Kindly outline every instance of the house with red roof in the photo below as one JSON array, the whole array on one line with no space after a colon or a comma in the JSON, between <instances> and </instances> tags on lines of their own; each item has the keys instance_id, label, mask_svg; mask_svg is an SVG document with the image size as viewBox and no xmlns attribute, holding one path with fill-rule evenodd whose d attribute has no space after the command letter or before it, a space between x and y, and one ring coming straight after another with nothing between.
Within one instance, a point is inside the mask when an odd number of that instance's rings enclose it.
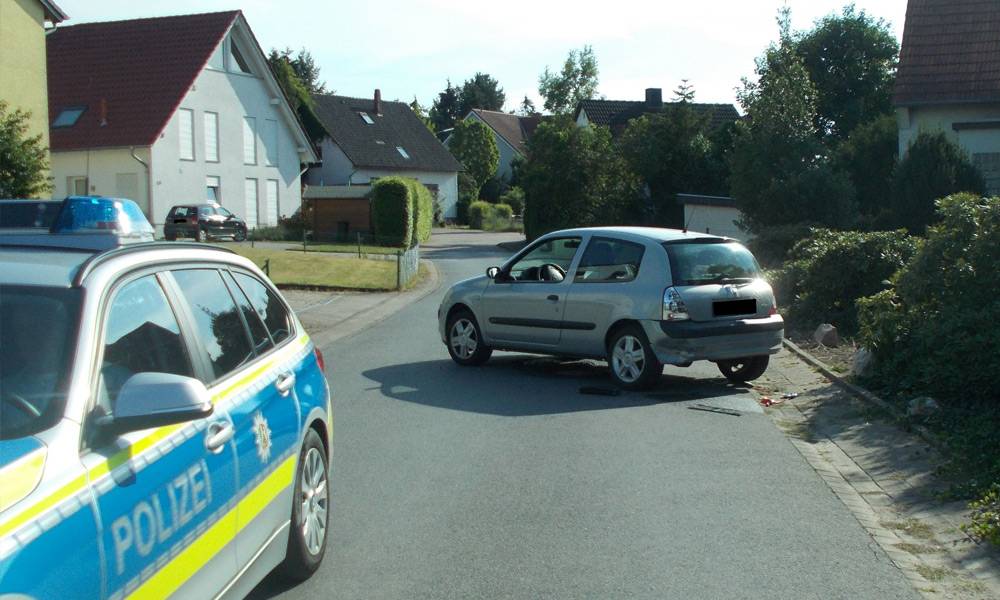
<instances>
[{"instance_id":1,"label":"house with red roof","mask_svg":"<svg viewBox=\"0 0 1000 600\"><path fill-rule=\"evenodd\" d=\"M279 216L293 214L301 205L300 176L304 165L318 160L307 135L275 79L247 21L240 11L223 12L83 24L57 28L47 36L50 133L54 195L93 194L134 199L159 229L172 205L207 201L219 203L245 219L250 227L276 224Z\"/></svg>"},{"instance_id":2,"label":"house with red roof","mask_svg":"<svg viewBox=\"0 0 1000 600\"><path fill-rule=\"evenodd\" d=\"M912 142L921 131L943 131L967 152L986 179L988 194L1000 193L1000 2L979 0L909 0L893 97L897 115L900 157L904 155Z\"/></svg>"},{"instance_id":3,"label":"house with red roof","mask_svg":"<svg viewBox=\"0 0 1000 600\"><path fill-rule=\"evenodd\" d=\"M486 125L493 135L498 151L499 157L498 166L495 177L509 182L512 175L512 165L517 160L524 160L528 153L528 141L541 122L542 117L539 113L525 116L481 109L472 109L465 118L478 121Z\"/></svg>"}]
</instances>

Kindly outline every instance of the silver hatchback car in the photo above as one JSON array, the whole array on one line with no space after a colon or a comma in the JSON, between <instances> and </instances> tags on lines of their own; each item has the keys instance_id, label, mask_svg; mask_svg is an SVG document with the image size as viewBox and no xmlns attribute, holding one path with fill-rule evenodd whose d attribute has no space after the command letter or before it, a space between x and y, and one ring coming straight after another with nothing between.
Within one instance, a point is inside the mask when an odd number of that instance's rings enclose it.
<instances>
[{"instance_id":1,"label":"silver hatchback car","mask_svg":"<svg viewBox=\"0 0 1000 600\"><path fill-rule=\"evenodd\" d=\"M455 283L444 297L438 313L440 335L454 361L461 365L482 365L495 349L607 360L614 380L625 389L642 389L657 383L665 363L685 367L700 359L715 362L724 376L738 383L758 378L767 368L769 357L780 349L784 327L773 293L751 252L735 240L705 234L658 228L611 227L562 230L539 238L501 266L488 269L486 275Z\"/></svg>"}]
</instances>

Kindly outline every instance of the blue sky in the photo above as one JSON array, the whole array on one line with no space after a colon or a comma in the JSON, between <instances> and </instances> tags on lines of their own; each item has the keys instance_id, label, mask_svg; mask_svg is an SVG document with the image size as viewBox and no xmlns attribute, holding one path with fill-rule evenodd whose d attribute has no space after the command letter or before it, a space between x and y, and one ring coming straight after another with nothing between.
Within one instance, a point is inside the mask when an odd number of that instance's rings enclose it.
<instances>
[{"instance_id":1,"label":"blue sky","mask_svg":"<svg viewBox=\"0 0 1000 600\"><path fill-rule=\"evenodd\" d=\"M497 78L507 93L507 109L514 109L526 94L542 106L536 90L538 77L547 65L558 70L570 49L592 44L600 66L599 94L610 99L641 99L646 87L661 87L668 99L682 78L691 80L699 102L733 102L741 77L753 75L754 59L777 35L775 16L780 5L791 6L794 29L806 29L818 18L841 9L846 1L814 0L703 0L699 2L672 2L665 0L594 1L590 0L509 0L490 4L449 0L373 0L359 3L307 0L172 0L168 3L130 0L56 0L71 17L67 24L242 8L265 52L272 47L308 48L318 62L327 85L341 94L368 98L378 86L386 99L417 100L427 107L449 78L457 84L481 70ZM897 38L901 38L906 0L856 0L857 8L889 21Z\"/></svg>"}]
</instances>

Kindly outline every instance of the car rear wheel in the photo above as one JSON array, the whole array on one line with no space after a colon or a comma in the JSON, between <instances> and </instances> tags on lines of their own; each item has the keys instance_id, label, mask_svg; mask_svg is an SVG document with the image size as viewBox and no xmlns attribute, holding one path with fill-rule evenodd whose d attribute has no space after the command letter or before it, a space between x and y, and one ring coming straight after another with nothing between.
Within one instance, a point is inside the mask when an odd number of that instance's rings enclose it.
<instances>
[{"instance_id":1,"label":"car rear wheel","mask_svg":"<svg viewBox=\"0 0 1000 600\"><path fill-rule=\"evenodd\" d=\"M278 568L279 574L291 581L303 581L312 575L318 568L325 554L329 510L329 492L328 461L321 439L314 429L308 429L299 459L295 484L288 547L285 560Z\"/></svg>"},{"instance_id":2,"label":"car rear wheel","mask_svg":"<svg viewBox=\"0 0 1000 600\"><path fill-rule=\"evenodd\" d=\"M612 337L608 349L607 359L612 377L618 385L626 389L638 390L652 387L659 379L662 374L663 366L652 351L647 338L641 328L636 325L628 325L616 331Z\"/></svg>"},{"instance_id":3,"label":"car rear wheel","mask_svg":"<svg viewBox=\"0 0 1000 600\"><path fill-rule=\"evenodd\" d=\"M769 356L765 355L716 362L721 373L729 380L736 383L743 383L759 378L766 370L769 363Z\"/></svg>"},{"instance_id":4,"label":"car rear wheel","mask_svg":"<svg viewBox=\"0 0 1000 600\"><path fill-rule=\"evenodd\" d=\"M484 364L491 357L492 349L483 340L480 328L474 315L466 310L456 312L447 321L448 350L451 357L458 364L464 366L472 366Z\"/></svg>"},{"instance_id":5,"label":"car rear wheel","mask_svg":"<svg viewBox=\"0 0 1000 600\"><path fill-rule=\"evenodd\" d=\"M198 228L195 232L195 240L198 242L205 242L207 239L207 234L204 229Z\"/></svg>"}]
</instances>

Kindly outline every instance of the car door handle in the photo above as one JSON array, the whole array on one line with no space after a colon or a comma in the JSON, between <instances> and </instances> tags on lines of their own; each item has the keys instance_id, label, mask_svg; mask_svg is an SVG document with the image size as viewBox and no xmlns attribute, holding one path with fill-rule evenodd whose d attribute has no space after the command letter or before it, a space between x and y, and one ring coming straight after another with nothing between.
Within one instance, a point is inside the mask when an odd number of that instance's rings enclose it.
<instances>
[{"instance_id":1,"label":"car door handle","mask_svg":"<svg viewBox=\"0 0 1000 600\"><path fill-rule=\"evenodd\" d=\"M275 387L279 393L283 396L287 395L295 384L295 377L294 373L284 373L286 374L279 375L275 383Z\"/></svg>"},{"instance_id":2,"label":"car door handle","mask_svg":"<svg viewBox=\"0 0 1000 600\"><path fill-rule=\"evenodd\" d=\"M553 295L549 295L547 296L547 300L552 301L557 301L559 300L559 296L554 294Z\"/></svg>"},{"instance_id":3,"label":"car door handle","mask_svg":"<svg viewBox=\"0 0 1000 600\"><path fill-rule=\"evenodd\" d=\"M205 442L206 449L211 452L216 453L220 452L223 446L231 440L234 434L234 428L231 422L225 421L219 421L209 424Z\"/></svg>"}]
</instances>

